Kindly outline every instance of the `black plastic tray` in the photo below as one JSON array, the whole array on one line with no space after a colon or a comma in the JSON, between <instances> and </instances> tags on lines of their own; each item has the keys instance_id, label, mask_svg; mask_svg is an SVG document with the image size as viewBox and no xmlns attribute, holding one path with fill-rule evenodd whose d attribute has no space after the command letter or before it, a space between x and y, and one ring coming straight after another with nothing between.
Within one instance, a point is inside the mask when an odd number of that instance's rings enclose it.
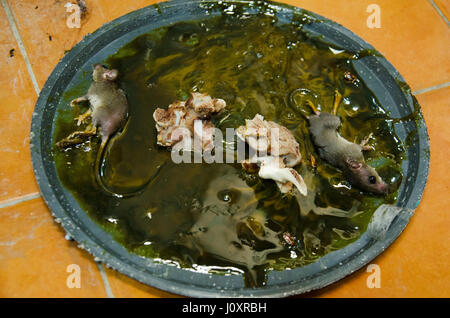
<instances>
[{"instance_id":1,"label":"black plastic tray","mask_svg":"<svg viewBox=\"0 0 450 318\"><path fill-rule=\"evenodd\" d=\"M35 175L43 196L58 223L62 224L68 236L74 239L98 261L144 283L172 293L198 297L280 297L298 294L323 287L339 280L367 264L389 246L401 233L419 202L427 180L429 161L429 144L426 126L422 119L398 123L395 128L397 134L404 142L411 131L416 131L416 139L407 149L407 158L403 163L404 176L399 192L399 197L396 207L382 206L376 211L367 231L355 242L342 249L328 254L312 264L297 269L269 272L267 286L259 288L245 288L241 275L224 276L213 274L205 274L160 263L130 253L88 217L71 194L63 187L58 177L52 157L52 138L58 104L65 90L81 78L83 72L90 72L93 64L103 60L136 37L153 29L182 21L203 19L221 13L213 10L206 10L204 5L215 1L174 0L138 10L112 21L86 37L66 54L51 74L41 92L34 111L31 129L31 154ZM389 111L392 117L399 118L412 113L414 109L414 99L407 86L397 84L405 81L389 62L380 55L361 58L353 63L358 75L372 91L381 104ZM365 52L374 48L341 25L309 12L321 21L303 27L314 36L321 36L324 41L350 51ZM293 12L305 12L298 8L272 2L267 5L276 11L280 21L290 21Z\"/></svg>"}]
</instances>

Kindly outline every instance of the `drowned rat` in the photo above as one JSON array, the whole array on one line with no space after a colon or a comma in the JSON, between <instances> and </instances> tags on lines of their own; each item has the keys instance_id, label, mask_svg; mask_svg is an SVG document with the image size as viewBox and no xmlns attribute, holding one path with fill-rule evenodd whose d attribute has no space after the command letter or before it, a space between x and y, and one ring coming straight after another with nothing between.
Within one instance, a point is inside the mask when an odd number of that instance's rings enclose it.
<instances>
[{"instance_id":1,"label":"drowned rat","mask_svg":"<svg viewBox=\"0 0 450 318\"><path fill-rule=\"evenodd\" d=\"M319 112L309 100L309 105L313 110L315 114L308 117L312 139L319 152L320 157L333 166L338 168L342 171L349 182L356 187L369 192L386 195L388 192L388 186L381 178L375 169L365 163L363 152L372 149L367 143L372 134L367 137L359 144L352 143L341 136L338 132L341 122L339 117L335 115L342 96L336 91L333 114L325 112Z\"/></svg>"},{"instance_id":2,"label":"drowned rat","mask_svg":"<svg viewBox=\"0 0 450 318\"><path fill-rule=\"evenodd\" d=\"M112 192L105 184L102 179L101 167L104 155L108 144L112 137L118 130L124 126L127 118L128 110L128 103L125 94L117 85L115 81L118 76L118 71L114 69L111 70L99 64L95 64L93 71L93 82L89 88L88 93L81 97L74 99L71 103L71 107L81 102L88 101L90 105L90 109L78 118L79 123L83 121L91 115L93 130L85 132L88 134L96 133L98 127L100 127L101 144L96 157L95 166L95 177L98 184L107 194L119 197L136 195L138 192L120 194Z\"/></svg>"}]
</instances>

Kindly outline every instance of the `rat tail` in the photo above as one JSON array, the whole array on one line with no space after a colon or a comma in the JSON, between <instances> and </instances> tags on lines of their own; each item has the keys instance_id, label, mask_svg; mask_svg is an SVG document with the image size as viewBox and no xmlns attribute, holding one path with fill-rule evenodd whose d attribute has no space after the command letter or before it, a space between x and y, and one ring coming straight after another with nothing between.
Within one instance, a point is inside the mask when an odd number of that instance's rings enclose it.
<instances>
[{"instance_id":1,"label":"rat tail","mask_svg":"<svg viewBox=\"0 0 450 318\"><path fill-rule=\"evenodd\" d=\"M315 115L319 115L320 113L311 100L308 99L306 102L310 108L311 108Z\"/></svg>"},{"instance_id":2,"label":"rat tail","mask_svg":"<svg viewBox=\"0 0 450 318\"><path fill-rule=\"evenodd\" d=\"M337 115L338 107L342 100L342 96L338 90L336 88L335 92L333 108L333 115Z\"/></svg>"},{"instance_id":3,"label":"rat tail","mask_svg":"<svg viewBox=\"0 0 450 318\"><path fill-rule=\"evenodd\" d=\"M94 167L95 171L94 172L96 182L99 187L106 195L115 197L120 198L132 197L140 194L156 177L166 163L165 161L157 170L145 183L134 190L129 192L119 193L115 192L108 187L103 180L103 168L102 170L105 155L107 151L108 145L112 137L108 137L103 139L98 151L95 162ZM128 126L129 120L128 120L124 128L120 134L123 134L126 130Z\"/></svg>"}]
</instances>

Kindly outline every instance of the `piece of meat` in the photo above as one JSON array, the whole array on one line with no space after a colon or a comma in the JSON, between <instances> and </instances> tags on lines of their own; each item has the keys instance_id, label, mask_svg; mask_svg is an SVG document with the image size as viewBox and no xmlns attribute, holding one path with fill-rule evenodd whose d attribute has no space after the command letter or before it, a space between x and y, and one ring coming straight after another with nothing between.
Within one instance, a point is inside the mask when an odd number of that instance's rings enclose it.
<instances>
[{"instance_id":1,"label":"piece of meat","mask_svg":"<svg viewBox=\"0 0 450 318\"><path fill-rule=\"evenodd\" d=\"M208 95L194 92L190 98L186 102L186 107L191 108L198 114L203 118L208 118L211 114L219 112L226 107L225 101L221 99L213 99Z\"/></svg>"},{"instance_id":2,"label":"piece of meat","mask_svg":"<svg viewBox=\"0 0 450 318\"><path fill-rule=\"evenodd\" d=\"M212 123L208 120L203 120L200 122L199 120L198 124L194 124L194 138L196 138L201 141L201 145L203 150L206 151L211 151L214 147L214 142L213 137L215 127L213 123Z\"/></svg>"},{"instance_id":3,"label":"piece of meat","mask_svg":"<svg viewBox=\"0 0 450 318\"><path fill-rule=\"evenodd\" d=\"M248 171L253 171L258 164L259 170L258 174L261 178L274 180L282 193L286 193L292 190L294 185L302 195L306 195L307 191L306 185L300 175L292 168L301 162L301 156L298 143L293 135L287 128L272 121L266 121L262 115L258 114L251 120L246 120L246 125L238 127L237 132L238 137L249 144L257 153L241 163L243 168Z\"/></svg>"},{"instance_id":4,"label":"piece of meat","mask_svg":"<svg viewBox=\"0 0 450 318\"><path fill-rule=\"evenodd\" d=\"M282 193L286 193L292 190L294 185L302 195L307 195L307 188L305 183L302 178L297 171L292 168L286 167L283 160L279 157L270 156L257 159L261 162L260 167L258 174L261 178L266 179L270 179L274 180L277 184L279 188Z\"/></svg>"},{"instance_id":5,"label":"piece of meat","mask_svg":"<svg viewBox=\"0 0 450 318\"><path fill-rule=\"evenodd\" d=\"M171 147L178 143L182 142L181 149L188 150L192 150L194 145L193 140L194 136L201 138L203 150L212 150L213 146L213 136L214 126L209 119L214 114L219 112L226 107L225 101L221 99L212 99L208 94L192 93L192 95L187 101L175 101L166 109L157 108L153 114L153 117L156 123L156 128L158 133L157 138L157 143L162 146ZM196 120L199 120L196 127Z\"/></svg>"},{"instance_id":6,"label":"piece of meat","mask_svg":"<svg viewBox=\"0 0 450 318\"><path fill-rule=\"evenodd\" d=\"M295 167L301 160L301 155L299 149L299 145L292 134L287 128L272 121L266 121L262 115L258 114L251 120L246 120L246 126L240 126L237 130L237 134L240 138L248 143L250 147L261 153L265 152L268 154L282 158L287 167Z\"/></svg>"}]
</instances>

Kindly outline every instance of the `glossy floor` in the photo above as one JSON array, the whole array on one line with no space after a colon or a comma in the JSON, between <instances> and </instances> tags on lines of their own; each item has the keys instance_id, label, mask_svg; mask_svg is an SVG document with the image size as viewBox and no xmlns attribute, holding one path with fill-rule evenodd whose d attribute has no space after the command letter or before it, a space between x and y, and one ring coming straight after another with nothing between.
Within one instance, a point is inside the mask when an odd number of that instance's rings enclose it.
<instances>
[{"instance_id":1,"label":"glossy floor","mask_svg":"<svg viewBox=\"0 0 450 318\"><path fill-rule=\"evenodd\" d=\"M0 236L0 297L170 297L175 296L141 284L94 261L90 255L77 247L77 243L65 240L63 229L56 223L41 197L33 175L29 150L29 128L33 109L39 93L47 78L64 53L85 36L102 25L122 15L155 2L140 0L129 1L85 0L87 10L81 20L80 28L68 28L66 22L69 14L64 6L69 1L43 0L0 0L0 85ZM448 0L357 0L287 0L286 3L302 7L327 17L345 26L373 45L396 67L411 86L421 105L429 131L431 147L431 160L429 180L421 203L407 228L389 249L372 262L381 268L381 288L368 288L366 283L370 273L364 268L338 283L307 295L321 297L450 297L450 239L448 232L450 225L447 209L450 203L448 160L450 153L450 62L449 57L450 31L448 21L450 11ZM381 15L381 28L367 27L368 6L374 2L379 6ZM71 264L77 264L81 272L80 288L70 288L70 276Z\"/></svg>"}]
</instances>

